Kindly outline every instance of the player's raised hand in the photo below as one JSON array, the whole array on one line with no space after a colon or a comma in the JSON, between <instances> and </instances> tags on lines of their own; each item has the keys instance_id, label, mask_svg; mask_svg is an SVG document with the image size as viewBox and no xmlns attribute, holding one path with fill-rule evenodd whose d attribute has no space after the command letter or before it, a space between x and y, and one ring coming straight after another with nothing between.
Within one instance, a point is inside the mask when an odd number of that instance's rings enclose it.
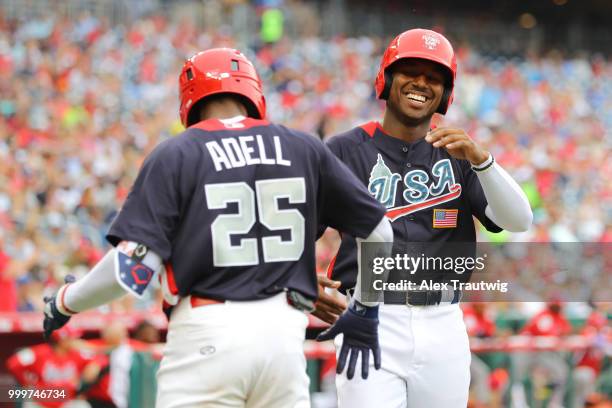
<instances>
[{"instance_id":1,"label":"player's raised hand","mask_svg":"<svg viewBox=\"0 0 612 408\"><path fill-rule=\"evenodd\" d=\"M323 275L318 275L317 277L319 286L318 287L318 298L315 304L315 309L312 314L323 321L330 324L334 324L340 315L345 311L347 306L345 301L337 298L334 296L329 294L324 290L327 288L338 289L342 283L330 279Z\"/></svg>"},{"instance_id":2,"label":"player's raised hand","mask_svg":"<svg viewBox=\"0 0 612 408\"><path fill-rule=\"evenodd\" d=\"M317 341L322 341L334 339L339 334L343 334L343 341L337 364L337 373L340 374L344 370L348 358L347 378L351 380L354 376L358 357L361 352L361 371L363 379L367 379L369 372L369 354L371 350L374 357L374 367L378 370L381 366L381 351L378 338L378 306L372 307L363 306L354 299L350 306L339 318L336 323L317 337Z\"/></svg>"},{"instance_id":3,"label":"player's raised hand","mask_svg":"<svg viewBox=\"0 0 612 408\"><path fill-rule=\"evenodd\" d=\"M457 159L467 160L473 165L478 165L486 161L489 156L489 153L472 140L469 136L463 129L440 127L429 132L425 138L426 141L437 148L443 148L453 157Z\"/></svg>"},{"instance_id":4,"label":"player's raised hand","mask_svg":"<svg viewBox=\"0 0 612 408\"><path fill-rule=\"evenodd\" d=\"M57 293L53 296L44 298L45 304L44 310L43 333L44 339L48 341L53 331L54 331L64 326L70 319L71 315L64 314L59 311L57 305L57 299L58 295ZM75 282L75 277L71 275L67 275L64 280L66 285ZM59 293L66 287L64 286L57 292Z\"/></svg>"}]
</instances>

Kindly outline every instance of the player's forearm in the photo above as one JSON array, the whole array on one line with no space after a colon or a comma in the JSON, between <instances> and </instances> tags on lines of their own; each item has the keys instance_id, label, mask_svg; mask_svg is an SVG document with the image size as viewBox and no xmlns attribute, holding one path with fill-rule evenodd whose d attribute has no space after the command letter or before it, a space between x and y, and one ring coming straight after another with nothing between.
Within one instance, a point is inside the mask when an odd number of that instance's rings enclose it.
<instances>
[{"instance_id":1,"label":"player's forearm","mask_svg":"<svg viewBox=\"0 0 612 408\"><path fill-rule=\"evenodd\" d=\"M121 297L130 292L121 281L120 275L122 272L117 270L118 266L117 255L118 248L113 248L96 264L90 272L76 282L62 287L58 293L58 302L57 303L59 311L65 314L71 314L94 308L105 304ZM141 262L155 272L161 268L162 263L160 257L153 252L149 251Z\"/></svg>"},{"instance_id":2,"label":"player's forearm","mask_svg":"<svg viewBox=\"0 0 612 408\"><path fill-rule=\"evenodd\" d=\"M369 236L364 239L357 238L357 243L358 253L357 257L358 265L358 271L357 282L355 288L354 298L363 305L370 307L377 306L380 302L370 302L362 300L362 292L361 287L363 268L361 262L361 245L364 243L387 243L392 244L393 240L393 231L390 223L387 217L383 217L379 223L370 234ZM388 245L383 247L384 254L377 254L377 256L390 256L392 245ZM386 283L387 273L384 273L381 278Z\"/></svg>"},{"instance_id":3,"label":"player's forearm","mask_svg":"<svg viewBox=\"0 0 612 408\"><path fill-rule=\"evenodd\" d=\"M58 293L58 301L57 303L59 311L65 314L70 314L83 311L97 307L119 298L128 293L120 286L115 277L115 248L113 248L82 278L75 282L62 287Z\"/></svg>"},{"instance_id":4,"label":"player's forearm","mask_svg":"<svg viewBox=\"0 0 612 408\"><path fill-rule=\"evenodd\" d=\"M482 187L488 203L485 213L495 224L504 229L513 232L522 232L528 230L532 222L533 216L528 200L526 196L520 187L508 173L495 161L491 166L481 171L475 170ZM487 161L478 167L485 167L490 163Z\"/></svg>"}]
</instances>

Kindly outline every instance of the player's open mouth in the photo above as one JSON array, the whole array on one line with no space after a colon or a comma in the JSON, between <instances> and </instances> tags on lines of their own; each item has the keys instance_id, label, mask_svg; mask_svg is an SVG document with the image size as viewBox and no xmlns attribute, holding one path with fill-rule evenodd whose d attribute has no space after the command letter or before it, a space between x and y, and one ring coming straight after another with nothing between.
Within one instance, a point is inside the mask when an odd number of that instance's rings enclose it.
<instances>
[{"instance_id":1,"label":"player's open mouth","mask_svg":"<svg viewBox=\"0 0 612 408\"><path fill-rule=\"evenodd\" d=\"M418 94L411 92L406 92L402 94L407 98L413 101L415 101L421 103L425 103L428 99L426 96Z\"/></svg>"}]
</instances>

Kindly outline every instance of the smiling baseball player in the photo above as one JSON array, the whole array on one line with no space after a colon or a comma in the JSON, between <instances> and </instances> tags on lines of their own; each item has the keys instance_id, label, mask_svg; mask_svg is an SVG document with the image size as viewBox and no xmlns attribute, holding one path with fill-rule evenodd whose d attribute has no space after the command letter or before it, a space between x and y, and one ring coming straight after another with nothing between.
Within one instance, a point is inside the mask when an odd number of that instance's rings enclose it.
<instances>
[{"instance_id":1,"label":"smiling baseball player","mask_svg":"<svg viewBox=\"0 0 612 408\"><path fill-rule=\"evenodd\" d=\"M363 185L317 138L265 121L265 103L259 78L251 62L237 50L224 48L204 51L187 60L180 75L180 117L187 131L158 145L146 159L131 190L106 238L115 246L82 280L61 287L57 295L47 300L44 325L46 335L64 325L72 314L92 308L129 293L140 296L156 273L160 271L165 300L172 305L167 341L158 375L157 407L242 407L281 408L310 406L303 344L307 320L304 310L311 310L318 291L315 269L315 238L320 221L368 242L392 242L392 231L383 207L369 194ZM380 367L377 327L378 305L359 303L358 297L332 327L334 334L343 334L344 361L351 355L374 353L374 366ZM351 196L350 203L341 199Z\"/></svg>"},{"instance_id":2,"label":"smiling baseball player","mask_svg":"<svg viewBox=\"0 0 612 408\"><path fill-rule=\"evenodd\" d=\"M453 242L475 242L476 236L473 215L490 231L526 231L530 226L532 215L527 199L518 185L495 161L491 154L479 145L462 129L443 127L431 130L431 120L434 113L445 114L452 101L457 69L455 53L449 41L439 33L430 30L414 29L402 33L392 41L384 53L375 83L376 95L387 102L382 123L371 122L329 139L328 146L359 178L373 195L385 206L394 231L394 248L409 242L429 242L438 245ZM378 407L385 408L465 408L468 397L470 352L467 333L458 303L462 295L459 290L397 292L393 303L400 301L403 305L385 304L380 306L380 343L382 350L382 369L372 373L367 381L357 379L349 382L346 372L336 376L340 408ZM357 252L354 238L343 233L340 249L329 270L332 279L341 281L343 290L354 288L356 282Z\"/></svg>"}]
</instances>

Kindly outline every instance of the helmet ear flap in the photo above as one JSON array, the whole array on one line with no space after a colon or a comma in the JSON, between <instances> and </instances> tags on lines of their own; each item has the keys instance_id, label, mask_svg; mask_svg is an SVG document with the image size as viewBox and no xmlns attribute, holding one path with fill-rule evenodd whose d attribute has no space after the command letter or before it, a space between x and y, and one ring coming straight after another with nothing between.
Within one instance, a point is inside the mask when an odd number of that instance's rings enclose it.
<instances>
[{"instance_id":1,"label":"helmet ear flap","mask_svg":"<svg viewBox=\"0 0 612 408\"><path fill-rule=\"evenodd\" d=\"M385 69L384 74L384 87L381 93L379 98L385 100L387 100L389 96L390 92L392 86L393 76L389 69Z\"/></svg>"},{"instance_id":2,"label":"helmet ear flap","mask_svg":"<svg viewBox=\"0 0 612 408\"><path fill-rule=\"evenodd\" d=\"M452 94L452 90L449 86L445 86L440 103L435 113L439 113L443 115L445 114L447 110L450 103L450 99Z\"/></svg>"}]
</instances>

